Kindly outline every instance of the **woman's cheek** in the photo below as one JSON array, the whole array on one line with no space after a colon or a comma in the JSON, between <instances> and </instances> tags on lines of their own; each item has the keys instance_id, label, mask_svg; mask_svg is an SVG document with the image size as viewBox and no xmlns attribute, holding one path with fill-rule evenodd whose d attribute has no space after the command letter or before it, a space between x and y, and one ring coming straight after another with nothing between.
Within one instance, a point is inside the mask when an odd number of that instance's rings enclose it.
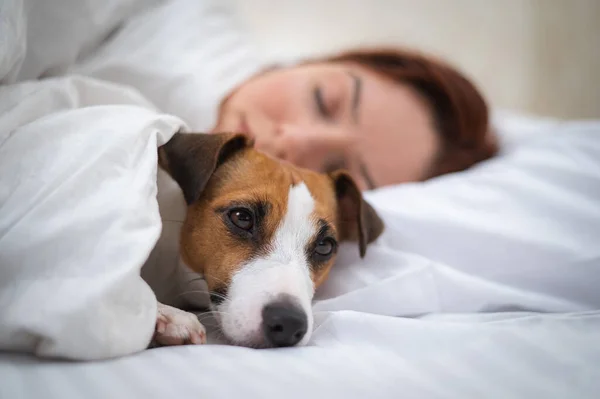
<instances>
[{"instance_id":1,"label":"woman's cheek","mask_svg":"<svg viewBox=\"0 0 600 399\"><path fill-rule=\"evenodd\" d=\"M273 84L265 91L261 97L261 104L262 112L270 119L274 122L286 122L287 116L288 118L289 90L285 84Z\"/></svg>"}]
</instances>

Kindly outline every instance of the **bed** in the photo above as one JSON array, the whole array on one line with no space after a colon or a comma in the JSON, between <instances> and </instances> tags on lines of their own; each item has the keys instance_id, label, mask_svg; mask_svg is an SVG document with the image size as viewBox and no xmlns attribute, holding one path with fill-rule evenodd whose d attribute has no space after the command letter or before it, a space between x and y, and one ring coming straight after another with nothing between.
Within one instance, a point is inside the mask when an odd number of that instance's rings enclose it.
<instances>
[{"instance_id":1,"label":"bed","mask_svg":"<svg viewBox=\"0 0 600 399\"><path fill-rule=\"evenodd\" d=\"M259 350L223 345L217 331L210 330L208 346L144 349L154 324L153 294L139 277L140 269L160 235L163 225L156 201L156 148L179 130L203 130L211 125L215 104L224 91L261 67L255 55L220 3L178 0L135 15L139 1L105 1L97 14L89 2L69 3L80 17L79 36L65 29L61 53L47 52L46 42L26 48L20 40L28 30L19 21L51 18L51 10L42 8L28 15L19 0L2 3L2 36L16 39L2 42L0 105L0 348L0 398L242 397L247 398L289 397L366 398L428 397L434 398L499 397L594 398L600 390L600 245L600 121L568 121L526 116L495 109L492 120L502 143L501 155L469 170L420 183L384 188L364 194L386 222L387 230L361 260L353 245L345 245L327 283L317 293L314 308L316 326L307 347ZM101 48L95 40L121 25ZM198 59L210 59L199 73ZM198 37L211 37L211 41L198 43ZM31 78L45 72L46 80ZM209 18L210 24L192 24ZM191 96L200 106L189 105Z\"/></svg>"}]
</instances>

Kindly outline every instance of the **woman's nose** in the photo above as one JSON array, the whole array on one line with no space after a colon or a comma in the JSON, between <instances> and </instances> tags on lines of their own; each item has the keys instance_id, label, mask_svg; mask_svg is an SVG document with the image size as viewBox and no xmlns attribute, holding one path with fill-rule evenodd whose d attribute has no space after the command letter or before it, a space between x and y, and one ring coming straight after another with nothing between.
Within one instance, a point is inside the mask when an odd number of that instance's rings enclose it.
<instances>
[{"instance_id":1,"label":"woman's nose","mask_svg":"<svg viewBox=\"0 0 600 399\"><path fill-rule=\"evenodd\" d=\"M323 163L323 158L331 150L323 133L318 131L313 127L306 127L295 125L280 125L275 128L272 138L273 151L272 155L301 167L312 169L320 169Z\"/></svg>"}]
</instances>

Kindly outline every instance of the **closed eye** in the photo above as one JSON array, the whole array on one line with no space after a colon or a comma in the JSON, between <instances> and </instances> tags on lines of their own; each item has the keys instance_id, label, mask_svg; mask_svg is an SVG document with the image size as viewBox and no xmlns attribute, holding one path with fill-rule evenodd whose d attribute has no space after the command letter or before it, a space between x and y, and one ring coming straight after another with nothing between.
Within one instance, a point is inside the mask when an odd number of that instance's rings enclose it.
<instances>
[{"instance_id":1,"label":"closed eye","mask_svg":"<svg viewBox=\"0 0 600 399\"><path fill-rule=\"evenodd\" d=\"M313 95L316 107L318 112L320 116L326 119L331 119L332 115L325 102L322 89L318 86L316 86L313 91Z\"/></svg>"}]
</instances>

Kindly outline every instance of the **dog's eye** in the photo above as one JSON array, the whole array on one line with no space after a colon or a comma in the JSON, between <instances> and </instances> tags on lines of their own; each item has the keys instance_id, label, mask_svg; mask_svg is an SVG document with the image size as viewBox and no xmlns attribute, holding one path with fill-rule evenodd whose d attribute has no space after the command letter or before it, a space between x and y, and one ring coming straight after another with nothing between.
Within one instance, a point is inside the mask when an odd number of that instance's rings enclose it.
<instances>
[{"instance_id":1,"label":"dog's eye","mask_svg":"<svg viewBox=\"0 0 600 399\"><path fill-rule=\"evenodd\" d=\"M254 219L252 213L246 209L238 208L239 209L234 209L229 212L228 216L231 222L237 227L243 230L249 231L253 228L254 224Z\"/></svg>"},{"instance_id":2,"label":"dog's eye","mask_svg":"<svg viewBox=\"0 0 600 399\"><path fill-rule=\"evenodd\" d=\"M316 254L321 256L322 257L326 257L330 255L331 255L334 250L335 246L335 242L330 238L326 238L318 242L314 250Z\"/></svg>"}]
</instances>

